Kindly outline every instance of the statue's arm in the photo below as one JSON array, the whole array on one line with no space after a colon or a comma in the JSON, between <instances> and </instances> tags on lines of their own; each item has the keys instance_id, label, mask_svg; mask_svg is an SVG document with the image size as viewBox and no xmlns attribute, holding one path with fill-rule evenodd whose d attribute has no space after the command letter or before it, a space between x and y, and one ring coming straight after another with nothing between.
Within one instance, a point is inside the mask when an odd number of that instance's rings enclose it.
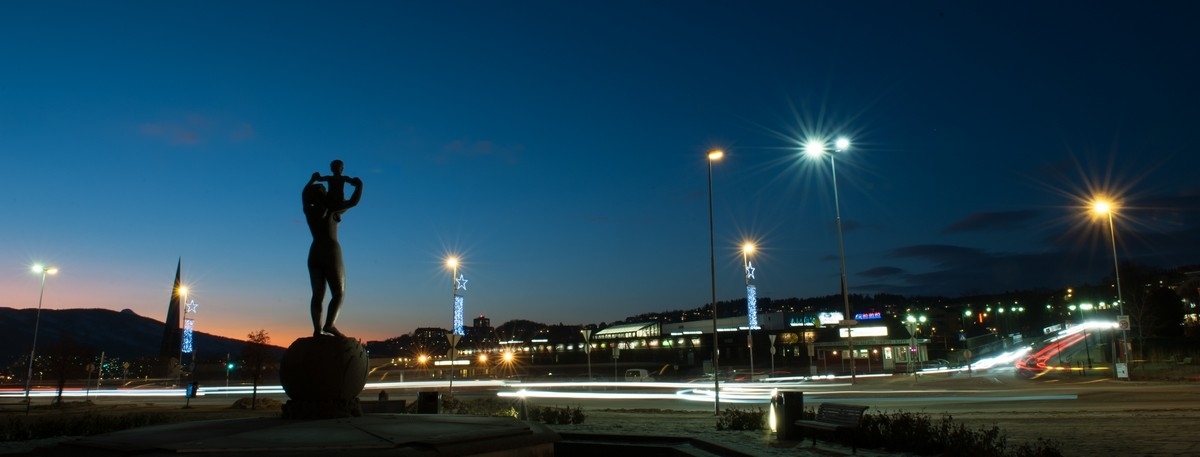
<instances>
[{"instance_id":1,"label":"statue's arm","mask_svg":"<svg viewBox=\"0 0 1200 457\"><path fill-rule=\"evenodd\" d=\"M362 194L363 186L361 179L356 177L345 180L353 186L354 186L354 190L351 196L347 201L344 209L352 208L358 204Z\"/></svg>"}]
</instances>

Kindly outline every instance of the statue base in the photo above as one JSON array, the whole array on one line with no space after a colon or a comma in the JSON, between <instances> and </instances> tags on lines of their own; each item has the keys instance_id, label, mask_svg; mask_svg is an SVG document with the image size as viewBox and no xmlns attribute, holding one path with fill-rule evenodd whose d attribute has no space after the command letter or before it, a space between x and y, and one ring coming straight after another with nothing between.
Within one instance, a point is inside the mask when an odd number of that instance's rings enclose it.
<instances>
[{"instance_id":1,"label":"statue base","mask_svg":"<svg viewBox=\"0 0 1200 457\"><path fill-rule=\"evenodd\" d=\"M299 338L286 350L280 363L280 379L282 387L290 399L283 407L283 418L288 419L325 419L358 416L362 414L357 396L365 386L369 362L365 348L354 339L346 337L328 336Z\"/></svg>"}]
</instances>

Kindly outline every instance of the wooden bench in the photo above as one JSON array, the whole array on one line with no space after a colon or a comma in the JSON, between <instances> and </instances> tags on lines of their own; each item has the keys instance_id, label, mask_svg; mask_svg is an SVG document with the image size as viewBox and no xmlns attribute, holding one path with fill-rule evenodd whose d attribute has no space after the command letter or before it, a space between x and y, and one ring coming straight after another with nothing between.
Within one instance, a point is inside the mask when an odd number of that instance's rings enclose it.
<instances>
[{"instance_id":1,"label":"wooden bench","mask_svg":"<svg viewBox=\"0 0 1200 457\"><path fill-rule=\"evenodd\" d=\"M844 430L851 430L851 439L852 453L856 454L856 446L854 434L858 429L867 406L833 403L823 403L818 406L815 420L795 420L795 425L804 428L837 432ZM812 444L816 445L816 435L812 433Z\"/></svg>"}]
</instances>

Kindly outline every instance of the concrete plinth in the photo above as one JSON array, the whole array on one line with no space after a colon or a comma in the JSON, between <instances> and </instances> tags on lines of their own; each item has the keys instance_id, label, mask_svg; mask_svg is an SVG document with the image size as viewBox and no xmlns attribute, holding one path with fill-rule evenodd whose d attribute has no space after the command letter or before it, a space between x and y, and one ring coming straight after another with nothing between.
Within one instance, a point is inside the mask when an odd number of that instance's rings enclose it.
<instances>
[{"instance_id":1,"label":"concrete plinth","mask_svg":"<svg viewBox=\"0 0 1200 457\"><path fill-rule=\"evenodd\" d=\"M290 399L283 407L283 417L287 419L324 419L357 416L362 415L357 396L364 389L369 363L368 356L364 347L352 338L331 336L299 338L287 349L280 363L280 383Z\"/></svg>"}]
</instances>

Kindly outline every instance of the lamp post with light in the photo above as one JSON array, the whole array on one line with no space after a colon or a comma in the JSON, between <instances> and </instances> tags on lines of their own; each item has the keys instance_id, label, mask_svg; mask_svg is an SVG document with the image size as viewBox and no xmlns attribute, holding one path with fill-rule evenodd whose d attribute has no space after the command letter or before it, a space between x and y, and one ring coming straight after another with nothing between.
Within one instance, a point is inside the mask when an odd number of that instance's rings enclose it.
<instances>
[{"instance_id":1,"label":"lamp post with light","mask_svg":"<svg viewBox=\"0 0 1200 457\"><path fill-rule=\"evenodd\" d=\"M707 153L709 220L710 250L710 272L713 344L712 354L714 381L714 413L719 415L719 382L720 378L719 367L719 351L718 320L715 279L715 248L713 214L712 167L713 162L722 159L725 154L722 150L716 149Z\"/></svg>"},{"instance_id":2,"label":"lamp post with light","mask_svg":"<svg viewBox=\"0 0 1200 457\"><path fill-rule=\"evenodd\" d=\"M836 224L840 262L841 290L845 313L842 324L847 326L847 345L851 366L851 382L854 382L856 375L856 367L852 332L855 322L851 314L849 302L843 234L840 212L840 206L836 174L836 154L830 154L831 173L834 192ZM824 156L826 152L826 145L824 140L809 140L805 145L805 153L810 157L818 159ZM834 153L842 153L850 147L850 141L844 137L836 139Z\"/></svg>"},{"instance_id":3,"label":"lamp post with light","mask_svg":"<svg viewBox=\"0 0 1200 457\"><path fill-rule=\"evenodd\" d=\"M1127 328L1128 317L1123 311L1123 300L1119 274L1119 266L1115 233L1115 227L1113 219L1114 206L1112 202L1102 199L1097 199L1092 203L1092 208L1095 214L1105 216L1109 224L1114 266L1114 276L1117 293L1118 310L1119 314L1118 322L1126 322L1121 327L1122 335L1120 349L1117 359L1114 363L1118 365L1114 371L1118 378L1128 378L1127 364L1128 356Z\"/></svg>"},{"instance_id":4,"label":"lamp post with light","mask_svg":"<svg viewBox=\"0 0 1200 457\"><path fill-rule=\"evenodd\" d=\"M25 391L26 414L28 415L30 408L30 395L33 365L35 357L37 340L40 323L40 312L44 295L45 280L47 274L54 275L59 270L55 267L45 267L41 265L34 265L33 272L41 274L41 283L39 291L39 297L37 309L35 316L35 325L30 353L26 382Z\"/></svg>"},{"instance_id":5,"label":"lamp post with light","mask_svg":"<svg viewBox=\"0 0 1200 457\"><path fill-rule=\"evenodd\" d=\"M184 366L183 363L183 340L184 336L181 330L180 337L180 348L178 362L178 369L176 383L176 387L181 385L182 374ZM188 290L187 286L180 286L177 292L178 296L182 299L180 303L186 306Z\"/></svg>"},{"instance_id":6,"label":"lamp post with light","mask_svg":"<svg viewBox=\"0 0 1200 457\"><path fill-rule=\"evenodd\" d=\"M590 338L592 334L592 329L581 329L580 331L583 337L584 343L584 351L586 355L587 359L588 375L588 382L593 382L594 380L592 376L592 369L590 357L591 348L590 343Z\"/></svg>"},{"instance_id":7,"label":"lamp post with light","mask_svg":"<svg viewBox=\"0 0 1200 457\"><path fill-rule=\"evenodd\" d=\"M916 370L916 362L918 362L920 358L920 354L916 344L915 335L917 326L926 322L926 316L915 317L911 315L906 317L905 324L910 334L909 362L910 372L915 374Z\"/></svg>"}]
</instances>

